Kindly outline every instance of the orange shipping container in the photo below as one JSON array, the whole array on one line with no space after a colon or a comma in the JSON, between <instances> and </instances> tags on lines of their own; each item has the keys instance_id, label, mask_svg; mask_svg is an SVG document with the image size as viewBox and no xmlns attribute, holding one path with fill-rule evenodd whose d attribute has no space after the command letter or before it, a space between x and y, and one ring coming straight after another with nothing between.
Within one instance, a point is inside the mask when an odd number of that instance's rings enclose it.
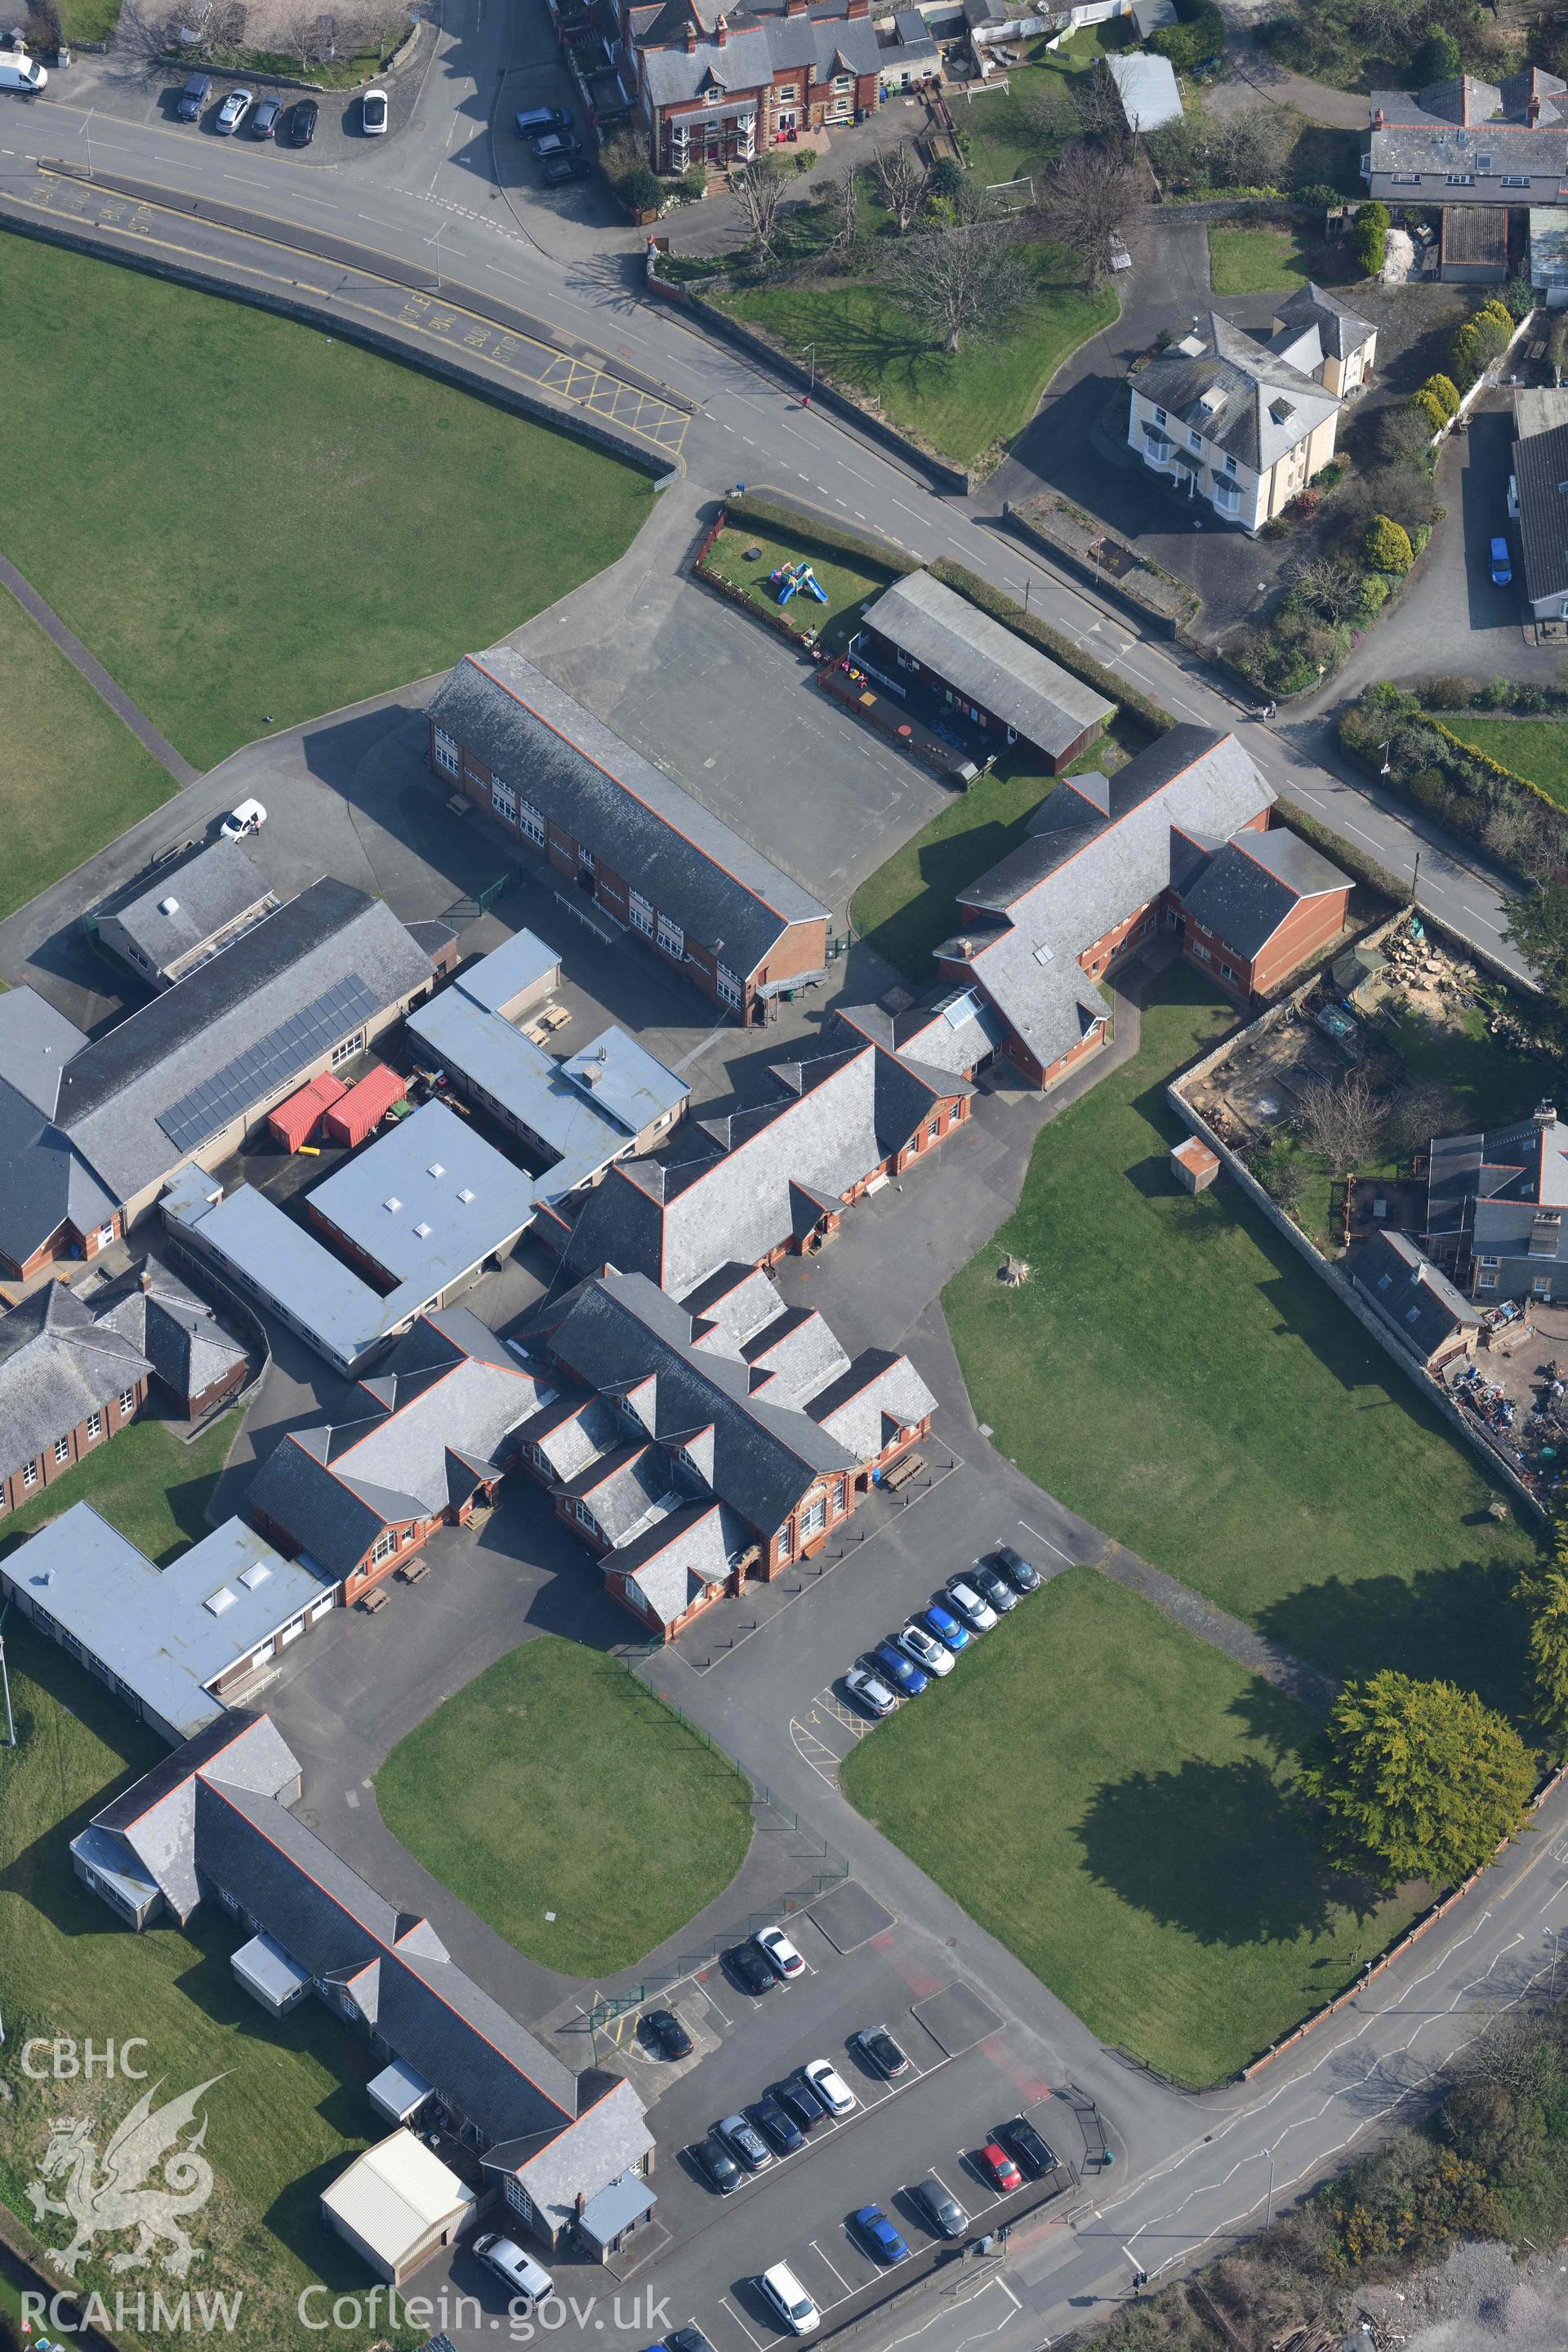
<instances>
[{"instance_id":1,"label":"orange shipping container","mask_svg":"<svg viewBox=\"0 0 1568 2352\"><path fill-rule=\"evenodd\" d=\"M356 1146L371 1132L393 1104L404 1099L406 1093L406 1080L384 1065L377 1065L342 1096L325 1118L324 1131L329 1140L341 1145Z\"/></svg>"},{"instance_id":2,"label":"orange shipping container","mask_svg":"<svg viewBox=\"0 0 1568 2352\"><path fill-rule=\"evenodd\" d=\"M268 1114L267 1124L276 1140L288 1152L294 1153L309 1141L323 1114L342 1098L347 1090L340 1080L328 1072L321 1073Z\"/></svg>"}]
</instances>

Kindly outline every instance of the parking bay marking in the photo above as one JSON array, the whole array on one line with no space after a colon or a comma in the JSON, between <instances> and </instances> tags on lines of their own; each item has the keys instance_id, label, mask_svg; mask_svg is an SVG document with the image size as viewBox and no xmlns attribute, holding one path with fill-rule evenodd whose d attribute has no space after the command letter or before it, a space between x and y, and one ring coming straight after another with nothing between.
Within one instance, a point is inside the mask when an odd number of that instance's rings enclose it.
<instances>
[{"instance_id":1,"label":"parking bay marking","mask_svg":"<svg viewBox=\"0 0 1568 2352\"><path fill-rule=\"evenodd\" d=\"M757 2352L765 2352L764 2341L756 2336L736 2306L725 2295L719 2298L721 2308L726 2311L736 2322Z\"/></svg>"}]
</instances>

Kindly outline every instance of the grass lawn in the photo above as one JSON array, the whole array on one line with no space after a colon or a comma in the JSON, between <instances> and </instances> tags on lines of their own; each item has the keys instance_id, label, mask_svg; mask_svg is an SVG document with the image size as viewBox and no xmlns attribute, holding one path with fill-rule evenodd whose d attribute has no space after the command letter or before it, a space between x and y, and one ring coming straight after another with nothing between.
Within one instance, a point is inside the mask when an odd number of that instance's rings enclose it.
<instances>
[{"instance_id":1,"label":"grass lawn","mask_svg":"<svg viewBox=\"0 0 1568 2352\"><path fill-rule=\"evenodd\" d=\"M1142 1050L1041 1132L1016 1213L944 1291L944 1307L976 1412L1021 1467L1110 1534L1337 1677L1392 1664L1418 1675L1447 1675L1504 1706L1519 1703L1521 1630L1510 1599L1512 1577L1534 1548L1521 1529L1485 1519L1489 1490L1478 1466L1289 1246L1224 1181L1196 1200L1178 1191L1168 1171L1167 1150L1187 1132L1163 1099L1166 1082L1236 1019L1182 964L1161 975L1143 1016ZM1017 1290L997 1282L997 1265L1010 1252L1032 1264L1034 1279Z\"/></svg>"},{"instance_id":2,"label":"grass lawn","mask_svg":"<svg viewBox=\"0 0 1568 2352\"><path fill-rule=\"evenodd\" d=\"M343 341L213 297L20 238L5 240L0 371L18 412L50 419L48 464L18 469L5 504L5 552L189 760L207 766L274 723L281 727L424 676L508 631L622 553L650 508L649 482L605 456Z\"/></svg>"},{"instance_id":3,"label":"grass lawn","mask_svg":"<svg viewBox=\"0 0 1568 2352\"><path fill-rule=\"evenodd\" d=\"M842 1768L842 1785L853 1802L1105 2040L1122 2043L1180 2081L1203 2085L1237 2068L1352 1977L1357 1964L1402 1926L1415 1906L1395 1899L1358 1918L1322 1877L1310 1833L1289 1803L1300 1753L1318 1727L1308 1711L1170 1622L1140 1597L1087 1568L1066 1570L967 1655L958 1673L858 1744ZM1007 1726L1008 1767L1001 1775L987 1768L998 1725ZM984 1837L953 1837L953 1822L980 1818Z\"/></svg>"},{"instance_id":4,"label":"grass lawn","mask_svg":"<svg viewBox=\"0 0 1568 2352\"><path fill-rule=\"evenodd\" d=\"M859 563L833 551L820 553L802 537L789 541L749 528L726 528L718 534L704 567L715 570L731 583L745 588L747 604L787 624L799 635L814 630L829 651L838 653L858 626L863 606L879 595L894 576L890 572ZM773 569L805 560L829 599L826 605L800 591L782 608L767 583ZM761 556L749 563L744 551L760 547Z\"/></svg>"},{"instance_id":5,"label":"grass lawn","mask_svg":"<svg viewBox=\"0 0 1568 2352\"><path fill-rule=\"evenodd\" d=\"M794 354L816 341L819 373L878 401L885 416L957 463L967 464L1016 434L1033 415L1049 379L1074 350L1117 317L1117 298L1109 289L1091 296L1076 283L1077 261L1053 247L1033 248L1038 294L1000 341L969 341L955 355L943 350L940 334L895 300L885 286L867 281L765 285L736 290L717 298L731 313L770 332Z\"/></svg>"},{"instance_id":6,"label":"grass lawn","mask_svg":"<svg viewBox=\"0 0 1568 2352\"><path fill-rule=\"evenodd\" d=\"M559 1638L542 1635L520 1646L446 1703L393 1749L375 1778L377 1801L389 1829L447 1886L522 1953L567 1973L591 1978L628 1967L676 1932L730 1883L747 1853L752 1833L749 1786L728 1760L705 1746L612 1657Z\"/></svg>"},{"instance_id":7,"label":"grass lawn","mask_svg":"<svg viewBox=\"0 0 1568 2352\"><path fill-rule=\"evenodd\" d=\"M956 918L955 893L1008 854L1026 837L1026 821L1059 780L1028 767L1017 755L1004 755L997 765L940 811L872 875L854 896L850 917L858 933L889 961L923 985L931 977L931 960L935 947L953 931ZM1108 769L1120 764L1128 754L1110 734L1074 761L1073 770Z\"/></svg>"},{"instance_id":8,"label":"grass lawn","mask_svg":"<svg viewBox=\"0 0 1568 2352\"><path fill-rule=\"evenodd\" d=\"M59 0L59 16L62 29L68 43L108 40L115 29L123 0Z\"/></svg>"},{"instance_id":9,"label":"grass lawn","mask_svg":"<svg viewBox=\"0 0 1568 2352\"><path fill-rule=\"evenodd\" d=\"M156 1418L138 1421L46 1488L36 1500L8 1515L0 1532L0 1551L79 1501L86 1501L154 1561L162 1564L211 1529L205 1514L237 1426L232 1413L226 1416L189 1445L178 1440Z\"/></svg>"},{"instance_id":10,"label":"grass lawn","mask_svg":"<svg viewBox=\"0 0 1568 2352\"><path fill-rule=\"evenodd\" d=\"M32 2033L104 2042L145 2036L142 2063L168 2099L212 2079L205 2152L216 2179L211 2200L186 2225L203 2254L186 2283L193 2291L244 2294L232 2336L215 2321L216 2339L255 2352L301 2342L296 2298L312 2280L363 2295L370 2276L349 2248L321 2227L318 2194L361 2147L385 2135L362 2088L375 2065L367 2045L313 2000L275 2024L237 1984L228 1959L244 1935L221 1914L200 1913L191 1932L159 1927L139 1937L121 1927L71 1872L67 1843L106 1801L168 1751L99 1685L30 1628L5 1628L19 1747L0 1749L0 1961L8 2058ZM11 2099L0 2107L0 2198L32 2226L26 2193L53 2116L90 2116L100 2160L113 2129L145 2087L121 2079L31 2083L13 2063L5 2067ZM132 2242L121 2232L100 2238L79 2279L107 2295L112 2321L115 2287L182 2290L156 2268L111 2279L108 2262ZM331 2340L354 2352L385 2327L353 2326ZM117 2338L166 2346L171 2338L126 2329ZM42 2226L45 2245L63 2245L58 2216ZM396 2342L421 2343L428 2330L402 2330Z\"/></svg>"},{"instance_id":11,"label":"grass lawn","mask_svg":"<svg viewBox=\"0 0 1568 2352\"><path fill-rule=\"evenodd\" d=\"M1568 720L1484 717L1469 712L1441 714L1441 722L1462 742L1534 784L1562 806L1568 807Z\"/></svg>"},{"instance_id":12,"label":"grass lawn","mask_svg":"<svg viewBox=\"0 0 1568 2352\"><path fill-rule=\"evenodd\" d=\"M7 592L0 589L0 706L6 719L0 742L0 819L7 851L0 865L0 919L162 803L175 789L171 779Z\"/></svg>"},{"instance_id":13,"label":"grass lawn","mask_svg":"<svg viewBox=\"0 0 1568 2352\"><path fill-rule=\"evenodd\" d=\"M1307 282L1311 273L1310 247L1313 241L1294 231L1269 226L1237 227L1214 225L1209 231L1212 292L1216 296L1237 296L1293 289Z\"/></svg>"},{"instance_id":14,"label":"grass lawn","mask_svg":"<svg viewBox=\"0 0 1568 2352\"><path fill-rule=\"evenodd\" d=\"M984 87L963 85L948 95L953 121L966 149L968 167L977 184L993 187L1026 175L1038 181L1062 142L1039 132L1028 121L1028 100L1052 87L1070 97L1075 78L1088 71L1096 58L1128 47L1127 28L1113 22L1082 28L1053 52L1043 37L1030 45L1026 65L1007 70L1005 89L997 82Z\"/></svg>"}]
</instances>

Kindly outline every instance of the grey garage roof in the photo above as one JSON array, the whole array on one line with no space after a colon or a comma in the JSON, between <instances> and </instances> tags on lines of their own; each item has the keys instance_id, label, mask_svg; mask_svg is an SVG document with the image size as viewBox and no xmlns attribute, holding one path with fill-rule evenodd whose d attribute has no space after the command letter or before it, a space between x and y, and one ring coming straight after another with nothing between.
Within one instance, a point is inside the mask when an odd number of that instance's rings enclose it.
<instances>
[{"instance_id":1,"label":"grey garage roof","mask_svg":"<svg viewBox=\"0 0 1568 2352\"><path fill-rule=\"evenodd\" d=\"M1532 604L1568 592L1568 423L1532 434L1516 444L1514 454L1526 593Z\"/></svg>"},{"instance_id":2,"label":"grey garage roof","mask_svg":"<svg viewBox=\"0 0 1568 2352\"><path fill-rule=\"evenodd\" d=\"M468 656L438 689L429 717L541 812L607 864L742 979L756 972L793 923L826 922L827 909L704 806L508 646Z\"/></svg>"},{"instance_id":3,"label":"grey garage roof","mask_svg":"<svg viewBox=\"0 0 1568 2352\"><path fill-rule=\"evenodd\" d=\"M1156 55L1111 56L1107 68L1117 89L1127 125L1134 132L1144 133L1181 119L1184 110L1173 68L1166 58Z\"/></svg>"},{"instance_id":4,"label":"grey garage roof","mask_svg":"<svg viewBox=\"0 0 1568 2352\"><path fill-rule=\"evenodd\" d=\"M165 867L149 887L112 909L112 917L132 946L140 948L153 970L159 974L233 923L275 902L269 886L239 844L221 839L207 845L179 867Z\"/></svg>"},{"instance_id":5,"label":"grey garage roof","mask_svg":"<svg viewBox=\"0 0 1568 2352\"><path fill-rule=\"evenodd\" d=\"M489 1255L508 1247L533 1219L534 1180L477 1134L469 1123L439 1101L431 1101L385 1130L376 1140L341 1165L308 1196L309 1207L396 1283L417 1291L421 1302L437 1297Z\"/></svg>"},{"instance_id":6,"label":"grey garage roof","mask_svg":"<svg viewBox=\"0 0 1568 2352\"><path fill-rule=\"evenodd\" d=\"M1089 728L1113 715L1115 706L1076 679L1019 635L922 571L894 583L865 611L866 625L1054 759L1066 751Z\"/></svg>"},{"instance_id":7,"label":"grey garage roof","mask_svg":"<svg viewBox=\"0 0 1568 2352\"><path fill-rule=\"evenodd\" d=\"M148 1376L152 1366L139 1349L117 1331L97 1326L88 1307L62 1284L50 1281L0 1318L0 1478L19 1470Z\"/></svg>"}]
</instances>

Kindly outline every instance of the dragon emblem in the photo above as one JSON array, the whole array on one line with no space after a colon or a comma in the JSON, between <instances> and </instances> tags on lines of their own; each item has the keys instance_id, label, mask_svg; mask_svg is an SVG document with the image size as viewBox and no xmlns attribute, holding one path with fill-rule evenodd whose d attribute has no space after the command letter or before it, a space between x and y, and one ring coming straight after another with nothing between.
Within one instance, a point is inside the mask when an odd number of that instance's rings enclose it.
<instances>
[{"instance_id":1,"label":"dragon emblem","mask_svg":"<svg viewBox=\"0 0 1568 2352\"><path fill-rule=\"evenodd\" d=\"M97 2235L135 2230L138 2242L110 2257L110 2269L116 2273L145 2266L165 2242L162 2268L180 2278L205 2251L192 2245L182 2219L201 2210L212 2192L214 2172L202 2149L208 2124L204 2113L193 2137L182 2142L180 2135L195 2121L199 2102L220 2077L214 2077L154 2110L152 2104L162 2084L153 2084L119 2124L100 2160L89 2117L58 2117L52 2124L38 2178L27 2186L36 2221L58 2214L75 2225L69 2244L51 2251L51 2258L73 2275ZM50 2193L49 2183L61 2183L58 2196ZM149 2182L161 2167L162 2185Z\"/></svg>"}]
</instances>

